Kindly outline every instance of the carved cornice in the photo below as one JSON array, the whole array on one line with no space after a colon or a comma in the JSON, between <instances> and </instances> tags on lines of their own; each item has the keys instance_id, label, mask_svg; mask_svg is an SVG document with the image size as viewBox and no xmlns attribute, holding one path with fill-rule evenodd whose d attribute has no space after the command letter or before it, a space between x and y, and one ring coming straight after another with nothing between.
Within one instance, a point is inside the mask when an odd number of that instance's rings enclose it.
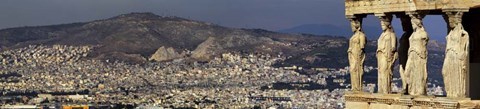
<instances>
[{"instance_id":1,"label":"carved cornice","mask_svg":"<svg viewBox=\"0 0 480 109\"><path fill-rule=\"evenodd\" d=\"M401 12L410 11L427 10L425 11L432 10L454 10L459 9L461 10L468 9L480 6L480 0L345 0L345 7L346 15L364 14L385 13Z\"/></svg>"}]
</instances>

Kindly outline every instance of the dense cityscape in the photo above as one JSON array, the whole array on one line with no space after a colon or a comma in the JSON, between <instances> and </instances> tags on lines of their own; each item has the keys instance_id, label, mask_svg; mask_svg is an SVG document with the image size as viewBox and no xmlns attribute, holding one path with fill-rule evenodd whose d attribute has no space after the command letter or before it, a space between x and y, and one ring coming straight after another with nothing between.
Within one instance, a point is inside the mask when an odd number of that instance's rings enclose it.
<instances>
[{"instance_id":1,"label":"dense cityscape","mask_svg":"<svg viewBox=\"0 0 480 109\"><path fill-rule=\"evenodd\" d=\"M61 45L47 46L33 46L1 52L2 65L0 69L1 104L6 105L31 105L44 106L67 105L114 106L132 106L136 107L147 106L155 106L169 108L264 108L272 107L283 108L306 108L310 107L333 108L344 108L344 101L342 96L349 86L346 76L348 67L344 69L314 68L318 73L312 74L302 74L296 71L303 69L297 66L277 68L271 67L272 63L286 58L279 56L272 56L265 54L254 54L226 53L209 61L188 62L182 59L163 62L151 62L143 64L128 64L123 62L104 60L94 60L85 58L94 47L86 46L78 47ZM370 92L374 91L375 84L366 84L365 91ZM429 89L430 94L441 94L441 87L439 92L434 88ZM394 87L394 91L400 92L401 88ZM371 66L365 70L374 70Z\"/></svg>"},{"instance_id":2,"label":"dense cityscape","mask_svg":"<svg viewBox=\"0 0 480 109\"><path fill-rule=\"evenodd\" d=\"M219 108L227 106L232 107L276 106L293 107L312 107L341 108L344 89L330 90L326 89L312 90L275 90L271 84L280 82L287 83L311 83L321 85L327 85L325 78L334 73L322 74L309 76L301 75L293 70L287 70L283 68L273 68L269 65L282 58L267 55L253 54L242 56L234 54L224 54L220 57L207 62L196 62L188 63L181 60L176 60L169 62L154 62L142 65L136 64L128 64L120 62L112 62L96 60L87 60L81 59L88 54L92 47L77 47L56 45L51 47L43 46L31 46L19 49L2 52L2 73L1 84L3 95L14 95L11 100L2 98L3 104L27 104L36 105L48 103L70 102L80 104L114 104L149 105L165 107L190 107L197 108L214 107ZM288 101L269 102L265 100L248 99L251 97L289 97ZM59 96L51 97L43 97L35 95L28 96L28 94L75 95L85 96L75 99ZM19 102L12 99L20 94L25 94ZM261 89L262 85L268 88Z\"/></svg>"}]
</instances>

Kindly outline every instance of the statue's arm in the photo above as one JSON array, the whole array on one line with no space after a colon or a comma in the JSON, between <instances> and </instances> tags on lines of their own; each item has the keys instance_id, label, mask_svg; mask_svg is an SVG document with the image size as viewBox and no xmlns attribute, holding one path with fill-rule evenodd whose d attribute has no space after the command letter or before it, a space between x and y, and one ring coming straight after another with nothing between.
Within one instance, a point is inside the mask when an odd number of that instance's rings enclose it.
<instances>
[{"instance_id":1,"label":"statue's arm","mask_svg":"<svg viewBox=\"0 0 480 109\"><path fill-rule=\"evenodd\" d=\"M362 49L364 49L366 45L366 41L367 41L365 34L362 34L361 38L360 36L360 40L359 43L361 47L362 45Z\"/></svg>"},{"instance_id":2,"label":"statue's arm","mask_svg":"<svg viewBox=\"0 0 480 109\"><path fill-rule=\"evenodd\" d=\"M467 58L469 51L469 43L470 39L469 41L469 36L468 32L464 31L462 31L462 35L464 38L464 40L463 40L465 44L462 45L464 49L465 52L463 53L465 58L466 56Z\"/></svg>"},{"instance_id":3,"label":"statue's arm","mask_svg":"<svg viewBox=\"0 0 480 109\"><path fill-rule=\"evenodd\" d=\"M395 36L393 34L392 39L393 40L390 40L391 47L393 48L391 52L394 53L397 51L397 40Z\"/></svg>"},{"instance_id":4,"label":"statue's arm","mask_svg":"<svg viewBox=\"0 0 480 109\"><path fill-rule=\"evenodd\" d=\"M352 46L354 45L351 40L351 38L348 43L349 47L348 45L348 50L347 51L348 53L352 52ZM352 37L353 37L353 36L352 35Z\"/></svg>"},{"instance_id":5,"label":"statue's arm","mask_svg":"<svg viewBox=\"0 0 480 109\"><path fill-rule=\"evenodd\" d=\"M398 58L397 49L397 38L393 36L393 40L391 40L392 48L393 48L391 52L392 54L393 52L394 58L393 56L394 60Z\"/></svg>"}]
</instances>

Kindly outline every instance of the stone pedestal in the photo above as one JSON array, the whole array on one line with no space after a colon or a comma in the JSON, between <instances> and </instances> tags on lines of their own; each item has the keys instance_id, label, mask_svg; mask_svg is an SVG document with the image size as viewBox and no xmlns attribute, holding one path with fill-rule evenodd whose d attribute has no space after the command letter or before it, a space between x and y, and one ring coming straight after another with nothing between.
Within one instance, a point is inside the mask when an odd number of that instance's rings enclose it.
<instances>
[{"instance_id":1,"label":"stone pedestal","mask_svg":"<svg viewBox=\"0 0 480 109\"><path fill-rule=\"evenodd\" d=\"M401 105L395 104L391 104L393 105L389 105L388 109L410 109L410 107L408 106ZM384 107L384 109L385 109L385 108Z\"/></svg>"},{"instance_id":2,"label":"stone pedestal","mask_svg":"<svg viewBox=\"0 0 480 109\"><path fill-rule=\"evenodd\" d=\"M377 103L374 103L370 104L368 109L385 109L389 107L389 105L387 104Z\"/></svg>"},{"instance_id":3,"label":"stone pedestal","mask_svg":"<svg viewBox=\"0 0 480 109\"><path fill-rule=\"evenodd\" d=\"M451 98L445 97L423 96L414 96L395 94L381 94L359 93L348 93L344 94L346 102L346 109L464 109L462 108L469 109L473 109L480 108L480 100L471 100L468 98Z\"/></svg>"},{"instance_id":4,"label":"stone pedestal","mask_svg":"<svg viewBox=\"0 0 480 109\"><path fill-rule=\"evenodd\" d=\"M369 104L366 102L346 102L346 107L351 107L347 109L368 109L369 108Z\"/></svg>"}]
</instances>

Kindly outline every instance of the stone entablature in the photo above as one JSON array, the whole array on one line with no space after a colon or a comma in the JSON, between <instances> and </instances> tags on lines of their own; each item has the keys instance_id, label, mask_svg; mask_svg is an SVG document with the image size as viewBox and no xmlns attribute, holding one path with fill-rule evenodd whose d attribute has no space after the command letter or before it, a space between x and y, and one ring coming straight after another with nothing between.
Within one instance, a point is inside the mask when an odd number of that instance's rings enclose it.
<instances>
[{"instance_id":1,"label":"stone entablature","mask_svg":"<svg viewBox=\"0 0 480 109\"><path fill-rule=\"evenodd\" d=\"M346 0L345 5L346 15L367 14L382 13L405 12L411 11L430 10L440 10L463 9L467 9L480 6L480 0Z\"/></svg>"},{"instance_id":2,"label":"stone entablature","mask_svg":"<svg viewBox=\"0 0 480 109\"><path fill-rule=\"evenodd\" d=\"M464 108L471 109L476 108L474 109L480 108L480 101L476 100L471 100L467 98L449 98L445 97L425 96L413 96L397 94L382 94L360 93L348 93L344 95L346 101L346 107L349 109L362 109L380 107L384 109L399 109L422 108L436 108L447 109Z\"/></svg>"}]
</instances>

